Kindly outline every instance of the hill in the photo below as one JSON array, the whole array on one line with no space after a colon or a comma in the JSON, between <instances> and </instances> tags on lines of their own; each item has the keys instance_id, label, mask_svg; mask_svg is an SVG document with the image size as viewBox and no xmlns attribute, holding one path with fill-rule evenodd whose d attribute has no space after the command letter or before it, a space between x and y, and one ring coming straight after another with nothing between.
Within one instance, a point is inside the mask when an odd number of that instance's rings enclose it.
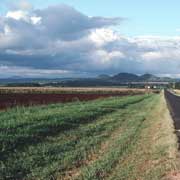
<instances>
[{"instance_id":1,"label":"hill","mask_svg":"<svg viewBox=\"0 0 180 180\"><path fill-rule=\"evenodd\" d=\"M169 82L173 80L173 79L165 77L159 77L152 74L146 74L138 76L139 75L128 73L120 73L118 74L113 76L111 79L114 80L122 82L160 82L165 81Z\"/></svg>"},{"instance_id":2,"label":"hill","mask_svg":"<svg viewBox=\"0 0 180 180\"><path fill-rule=\"evenodd\" d=\"M136 82L171 82L175 80L170 78L164 77L158 77L154 75L150 74L138 75L130 73L118 73L118 74L111 76L106 74L102 74L94 78L58 78L52 79L44 78L24 78L16 77L5 79L0 79L0 85L5 86L53 86L60 87L58 86L62 86L69 87L67 86L74 87L83 87L104 86L125 86L129 83Z\"/></svg>"},{"instance_id":3,"label":"hill","mask_svg":"<svg viewBox=\"0 0 180 180\"><path fill-rule=\"evenodd\" d=\"M136 74L126 73L120 73L118 74L113 76L112 79L115 80L123 82L128 82L137 81L139 77L140 76L134 75Z\"/></svg>"}]
</instances>

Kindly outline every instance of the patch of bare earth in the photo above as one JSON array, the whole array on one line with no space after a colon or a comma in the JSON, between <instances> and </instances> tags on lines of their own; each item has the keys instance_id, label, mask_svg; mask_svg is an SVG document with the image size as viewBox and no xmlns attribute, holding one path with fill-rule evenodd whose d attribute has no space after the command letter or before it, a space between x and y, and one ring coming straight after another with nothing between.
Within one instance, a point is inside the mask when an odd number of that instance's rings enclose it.
<instances>
[{"instance_id":1,"label":"patch of bare earth","mask_svg":"<svg viewBox=\"0 0 180 180\"><path fill-rule=\"evenodd\" d=\"M167 176L164 180L180 180L180 172L173 172L168 175Z\"/></svg>"}]
</instances>

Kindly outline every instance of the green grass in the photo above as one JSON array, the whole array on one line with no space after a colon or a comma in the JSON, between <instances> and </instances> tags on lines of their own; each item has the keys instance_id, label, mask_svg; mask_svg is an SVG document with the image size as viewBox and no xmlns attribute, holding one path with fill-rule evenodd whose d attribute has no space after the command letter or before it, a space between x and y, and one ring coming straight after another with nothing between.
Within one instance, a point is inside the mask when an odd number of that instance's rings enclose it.
<instances>
[{"instance_id":1,"label":"green grass","mask_svg":"<svg viewBox=\"0 0 180 180\"><path fill-rule=\"evenodd\" d=\"M17 108L0 113L0 179L76 179L104 179L113 178L113 171L124 159L129 154L134 150L141 135L144 128L146 128L145 123L154 106L158 102L160 95L149 95L134 96L122 97L116 97L86 102L78 102L37 107L21 108ZM129 173L128 168L118 173L119 177L125 177Z\"/></svg>"},{"instance_id":2,"label":"green grass","mask_svg":"<svg viewBox=\"0 0 180 180\"><path fill-rule=\"evenodd\" d=\"M97 160L88 166L85 167L82 171L81 179L103 179L108 178L111 173L116 166L119 162L124 161L125 157L128 154L132 153L133 150L135 145L138 140L143 128L143 123L148 115L149 111L149 109L153 106L156 101L154 101L155 96L154 98L147 99L139 103L134 106L128 107L127 111L126 112L126 121L121 125L121 129L123 129L122 133L118 133L113 139L110 143L109 147L105 153ZM125 170L120 172L123 174L126 173L127 169L124 169ZM143 111L139 110L143 107ZM129 175L130 177L130 172Z\"/></svg>"}]
</instances>

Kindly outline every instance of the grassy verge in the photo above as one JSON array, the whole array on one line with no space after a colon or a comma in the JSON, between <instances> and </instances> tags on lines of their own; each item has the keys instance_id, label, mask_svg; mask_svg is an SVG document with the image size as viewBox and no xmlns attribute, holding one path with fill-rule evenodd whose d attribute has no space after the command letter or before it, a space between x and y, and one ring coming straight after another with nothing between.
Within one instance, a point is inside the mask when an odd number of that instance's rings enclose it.
<instances>
[{"instance_id":1,"label":"grassy verge","mask_svg":"<svg viewBox=\"0 0 180 180\"><path fill-rule=\"evenodd\" d=\"M136 142L130 151L124 155L123 160L119 161L111 174L108 179L133 180L139 179L144 180L158 180L163 179L171 172L175 171L179 169L179 163L177 159L178 154L177 149L178 148L177 141L174 131L173 122L169 114L163 95L162 94L157 103L150 112L146 118L142 126L141 130L142 130L140 135Z\"/></svg>"},{"instance_id":2,"label":"grassy verge","mask_svg":"<svg viewBox=\"0 0 180 180\"><path fill-rule=\"evenodd\" d=\"M121 135L116 137L116 140L112 144L111 148L97 161L92 164L84 170L82 175L82 179L105 179L134 180L138 179L145 180L155 180L166 179L167 174L174 171L178 170L179 166L177 159L177 142L176 137L174 134L174 129L172 124L172 120L167 109L163 96L161 95L156 103L158 104L153 103L143 108L145 117L145 119L140 118L135 120L133 124ZM138 120L140 124L138 126Z\"/></svg>"},{"instance_id":3,"label":"grassy verge","mask_svg":"<svg viewBox=\"0 0 180 180\"><path fill-rule=\"evenodd\" d=\"M176 137L174 133L173 123L166 106L166 104L162 94L161 96L157 96L154 100L144 101L143 108L143 112L136 109L130 111L133 117L129 116L129 119L121 126L122 132L118 130L119 133L113 134L109 141L109 145L107 149L102 153L100 157L93 161L83 168L82 168L79 176L74 179L108 179L115 180L113 179L124 180L135 180L139 179L144 180L156 180L165 179L168 174L179 169L179 164L177 160L177 141Z\"/></svg>"}]
</instances>

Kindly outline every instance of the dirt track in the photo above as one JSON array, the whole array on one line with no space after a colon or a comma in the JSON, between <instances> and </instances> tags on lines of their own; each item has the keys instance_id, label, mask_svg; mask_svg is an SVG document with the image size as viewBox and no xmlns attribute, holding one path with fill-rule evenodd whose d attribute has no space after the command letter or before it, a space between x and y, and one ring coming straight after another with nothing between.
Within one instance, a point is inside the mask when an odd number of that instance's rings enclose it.
<instances>
[{"instance_id":1,"label":"dirt track","mask_svg":"<svg viewBox=\"0 0 180 180\"><path fill-rule=\"evenodd\" d=\"M180 96L174 95L174 94L170 92L165 90L165 97L167 101L172 117L174 121L174 125L176 130L176 133L178 137L179 142L180 144ZM180 150L180 146L179 144L179 148Z\"/></svg>"}]
</instances>

